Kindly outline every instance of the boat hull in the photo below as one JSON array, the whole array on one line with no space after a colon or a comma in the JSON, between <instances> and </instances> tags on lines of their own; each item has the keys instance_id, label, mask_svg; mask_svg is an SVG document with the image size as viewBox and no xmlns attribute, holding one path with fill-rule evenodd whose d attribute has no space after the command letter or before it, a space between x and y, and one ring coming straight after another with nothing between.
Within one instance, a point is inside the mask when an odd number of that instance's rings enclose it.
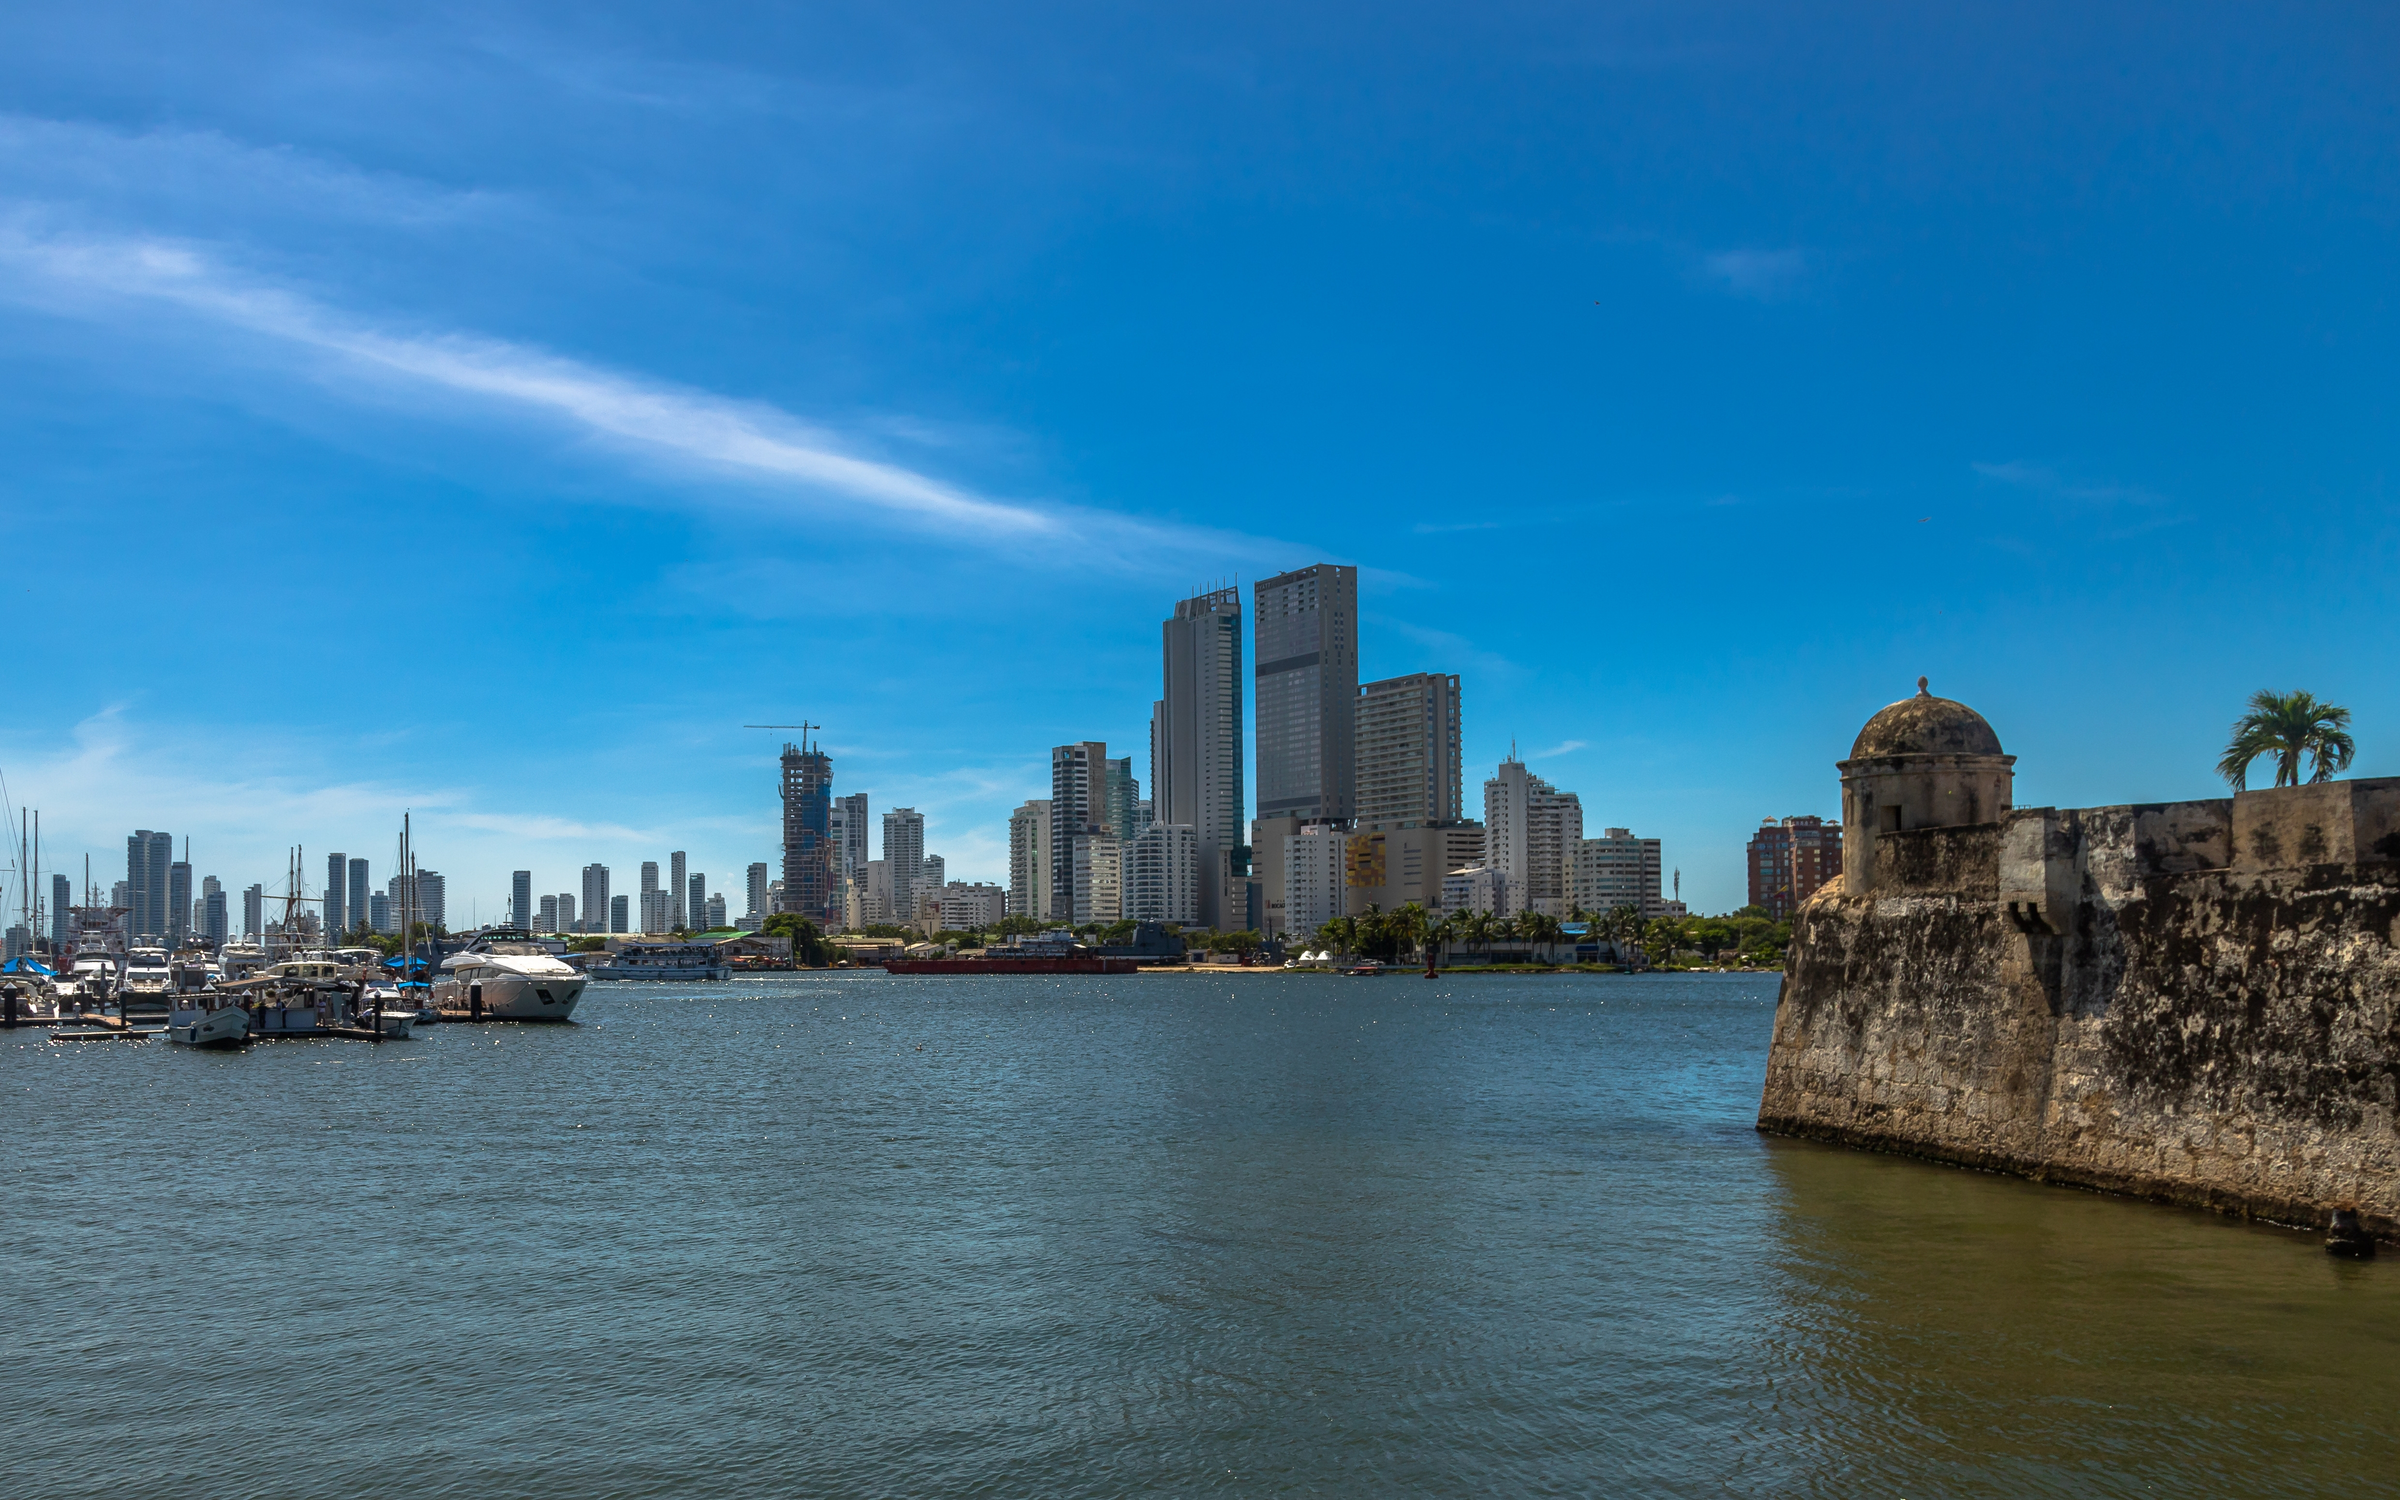
<instances>
[{"instance_id":1,"label":"boat hull","mask_svg":"<svg viewBox=\"0 0 2400 1500\"><path fill-rule=\"evenodd\" d=\"M177 1011L168 1029L170 1040L181 1045L205 1048L215 1047L224 1048L243 1046L250 1040L250 1017L236 1006L223 1006L211 1011Z\"/></svg>"},{"instance_id":2,"label":"boat hull","mask_svg":"<svg viewBox=\"0 0 2400 1500\"><path fill-rule=\"evenodd\" d=\"M457 1013L473 1013L478 997L483 1018L504 1021L559 1022L569 1020L589 979L585 976L486 974L470 984L444 979L434 990L436 1008Z\"/></svg>"}]
</instances>

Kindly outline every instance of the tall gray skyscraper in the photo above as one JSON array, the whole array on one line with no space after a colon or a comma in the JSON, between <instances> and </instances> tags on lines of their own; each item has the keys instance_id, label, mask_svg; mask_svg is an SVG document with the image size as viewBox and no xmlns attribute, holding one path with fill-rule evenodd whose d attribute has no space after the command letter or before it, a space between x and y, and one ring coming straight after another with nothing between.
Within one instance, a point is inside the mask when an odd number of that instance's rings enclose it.
<instances>
[{"instance_id":1,"label":"tall gray skyscraper","mask_svg":"<svg viewBox=\"0 0 2400 1500\"><path fill-rule=\"evenodd\" d=\"M168 936L168 883L173 857L173 839L169 833L140 830L128 839L127 907L127 932L135 939L153 944L165 941Z\"/></svg>"},{"instance_id":2,"label":"tall gray skyscraper","mask_svg":"<svg viewBox=\"0 0 2400 1500\"><path fill-rule=\"evenodd\" d=\"M165 936L170 946L178 946L190 936L192 925L192 872L188 857L187 840L187 859L169 862L166 909L167 921Z\"/></svg>"},{"instance_id":3,"label":"tall gray skyscraper","mask_svg":"<svg viewBox=\"0 0 2400 1500\"><path fill-rule=\"evenodd\" d=\"M1049 800L1050 910L1062 920L1070 920L1078 905L1076 886L1078 840L1114 834L1108 819L1108 759L1105 741L1087 741L1055 746L1052 752L1052 794ZM1090 851L1086 848L1080 868L1087 872L1092 868Z\"/></svg>"},{"instance_id":4,"label":"tall gray skyscraper","mask_svg":"<svg viewBox=\"0 0 2400 1500\"><path fill-rule=\"evenodd\" d=\"M555 933L562 930L556 896L544 895L538 899L535 919L524 924L530 931L541 933Z\"/></svg>"},{"instance_id":5,"label":"tall gray skyscraper","mask_svg":"<svg viewBox=\"0 0 2400 1500\"><path fill-rule=\"evenodd\" d=\"M578 898L572 893L561 892L556 896L557 914L557 932L568 933L578 930Z\"/></svg>"},{"instance_id":6,"label":"tall gray skyscraper","mask_svg":"<svg viewBox=\"0 0 2400 1500\"><path fill-rule=\"evenodd\" d=\"M1254 587L1258 817L1296 817L1308 822L1346 822L1356 817L1354 735L1358 687L1356 568L1320 564L1277 575Z\"/></svg>"},{"instance_id":7,"label":"tall gray skyscraper","mask_svg":"<svg viewBox=\"0 0 2400 1500\"><path fill-rule=\"evenodd\" d=\"M1109 758L1105 763L1105 820L1119 840L1130 841L1138 830L1136 812L1139 799L1139 783L1133 774L1132 757Z\"/></svg>"},{"instance_id":8,"label":"tall gray skyscraper","mask_svg":"<svg viewBox=\"0 0 2400 1500\"><path fill-rule=\"evenodd\" d=\"M687 895L684 905L685 923L688 928L697 929L704 927L707 898L705 873L692 873L687 879Z\"/></svg>"},{"instance_id":9,"label":"tall gray skyscraper","mask_svg":"<svg viewBox=\"0 0 2400 1500\"><path fill-rule=\"evenodd\" d=\"M611 934L624 934L628 932L630 919L630 901L626 895L620 894L611 898L609 909L608 929Z\"/></svg>"},{"instance_id":10,"label":"tall gray skyscraper","mask_svg":"<svg viewBox=\"0 0 2400 1500\"><path fill-rule=\"evenodd\" d=\"M439 872L431 870L419 870L416 884L416 894L418 911L416 919L427 923L436 930L446 930L446 880Z\"/></svg>"},{"instance_id":11,"label":"tall gray skyscraper","mask_svg":"<svg viewBox=\"0 0 2400 1500\"><path fill-rule=\"evenodd\" d=\"M1152 710L1151 797L1156 821L1193 827L1198 848L1201 922L1222 931L1246 926L1246 913L1226 911L1227 874L1247 875L1247 858L1242 852L1246 807L1243 749L1242 617L1238 588L1229 587L1179 602L1162 628L1163 694Z\"/></svg>"},{"instance_id":12,"label":"tall gray skyscraper","mask_svg":"<svg viewBox=\"0 0 2400 1500\"><path fill-rule=\"evenodd\" d=\"M532 890L532 876L529 870L517 870L512 873L509 922L516 927L532 930L536 922L536 912Z\"/></svg>"},{"instance_id":13,"label":"tall gray skyscraper","mask_svg":"<svg viewBox=\"0 0 2400 1500\"><path fill-rule=\"evenodd\" d=\"M769 914L768 903L769 865L765 862L753 862L747 868L747 916L760 919Z\"/></svg>"},{"instance_id":14,"label":"tall gray skyscraper","mask_svg":"<svg viewBox=\"0 0 2400 1500\"><path fill-rule=\"evenodd\" d=\"M351 925L348 909L347 895L350 884L347 855L342 853L332 853L327 856L327 874L323 895L323 913L324 927L329 941L348 931Z\"/></svg>"},{"instance_id":15,"label":"tall gray skyscraper","mask_svg":"<svg viewBox=\"0 0 2400 1500\"><path fill-rule=\"evenodd\" d=\"M1361 825L1414 826L1463 818L1463 763L1461 745L1460 679L1454 675L1420 673L1369 683L1360 688L1356 703L1356 757L1357 819Z\"/></svg>"},{"instance_id":16,"label":"tall gray skyscraper","mask_svg":"<svg viewBox=\"0 0 2400 1500\"><path fill-rule=\"evenodd\" d=\"M912 808L901 807L887 812L882 819L882 858L888 869L891 886L891 914L886 920L904 923L913 921L923 862L924 817Z\"/></svg>"},{"instance_id":17,"label":"tall gray skyscraper","mask_svg":"<svg viewBox=\"0 0 2400 1500\"><path fill-rule=\"evenodd\" d=\"M611 910L610 873L607 866L595 863L586 865L582 871L582 906L587 930L593 932L611 931L609 914Z\"/></svg>"},{"instance_id":18,"label":"tall gray skyscraper","mask_svg":"<svg viewBox=\"0 0 2400 1500\"><path fill-rule=\"evenodd\" d=\"M231 936L227 896L218 877L205 877L200 901L199 936L212 948L221 947Z\"/></svg>"},{"instance_id":19,"label":"tall gray skyscraper","mask_svg":"<svg viewBox=\"0 0 2400 1500\"><path fill-rule=\"evenodd\" d=\"M670 880L667 888L670 894L670 919L676 929L687 926L685 891L687 877L687 855L685 851L674 851L670 856Z\"/></svg>"},{"instance_id":20,"label":"tall gray skyscraper","mask_svg":"<svg viewBox=\"0 0 2400 1500\"><path fill-rule=\"evenodd\" d=\"M245 937L255 939L263 935L264 917L264 899L263 884L254 883L243 891L243 932Z\"/></svg>"},{"instance_id":21,"label":"tall gray skyscraper","mask_svg":"<svg viewBox=\"0 0 2400 1500\"><path fill-rule=\"evenodd\" d=\"M369 920L368 904L371 889L369 861L362 857L349 859L347 871L347 915L350 925L354 927Z\"/></svg>"}]
</instances>

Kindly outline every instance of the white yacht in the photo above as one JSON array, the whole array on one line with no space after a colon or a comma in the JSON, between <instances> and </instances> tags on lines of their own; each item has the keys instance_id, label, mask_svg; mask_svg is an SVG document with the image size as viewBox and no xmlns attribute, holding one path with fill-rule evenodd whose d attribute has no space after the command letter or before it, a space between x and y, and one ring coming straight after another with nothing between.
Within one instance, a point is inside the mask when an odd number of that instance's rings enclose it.
<instances>
[{"instance_id":1,"label":"white yacht","mask_svg":"<svg viewBox=\"0 0 2400 1500\"><path fill-rule=\"evenodd\" d=\"M219 951L220 982L245 980L253 977L267 965L267 955L257 943L248 941L229 941Z\"/></svg>"},{"instance_id":2,"label":"white yacht","mask_svg":"<svg viewBox=\"0 0 2400 1500\"><path fill-rule=\"evenodd\" d=\"M163 1006L175 989L169 957L162 947L133 947L128 949L119 985L119 998L122 1003Z\"/></svg>"},{"instance_id":3,"label":"white yacht","mask_svg":"<svg viewBox=\"0 0 2400 1500\"><path fill-rule=\"evenodd\" d=\"M511 1021L566 1021L589 980L553 954L546 945L524 934L502 930L483 935L466 950L445 959L431 995L436 1009Z\"/></svg>"}]
</instances>

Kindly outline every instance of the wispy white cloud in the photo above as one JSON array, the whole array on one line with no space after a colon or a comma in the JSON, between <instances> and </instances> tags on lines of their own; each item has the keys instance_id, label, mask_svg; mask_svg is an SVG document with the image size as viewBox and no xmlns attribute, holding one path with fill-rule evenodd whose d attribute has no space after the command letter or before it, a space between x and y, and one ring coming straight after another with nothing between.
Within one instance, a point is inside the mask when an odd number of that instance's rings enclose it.
<instances>
[{"instance_id":1,"label":"wispy white cloud","mask_svg":"<svg viewBox=\"0 0 2400 1500\"><path fill-rule=\"evenodd\" d=\"M76 311L95 300L164 303L273 341L334 358L356 371L401 379L565 421L591 434L732 476L784 481L912 521L987 535L1054 536L1070 529L1056 515L980 497L910 469L844 452L832 436L771 407L628 377L523 345L466 334L407 334L376 329L290 291L244 278L192 248L164 240L37 233L20 223L0 230L0 264L13 270L13 300Z\"/></svg>"},{"instance_id":2,"label":"wispy white cloud","mask_svg":"<svg viewBox=\"0 0 2400 1500\"><path fill-rule=\"evenodd\" d=\"M1813 266L1809 253L1799 248L1775 249L1734 249L1703 254L1699 265L1703 276L1732 294L1763 301L1775 300L1796 290Z\"/></svg>"},{"instance_id":3,"label":"wispy white cloud","mask_svg":"<svg viewBox=\"0 0 2400 1500\"><path fill-rule=\"evenodd\" d=\"M2165 496L2141 486L2087 480L2065 476L2044 465L2020 461L1994 463L1976 462L1970 465L1978 475L1995 482L2071 500L2103 504L2121 503L2152 506L2168 503Z\"/></svg>"},{"instance_id":4,"label":"wispy white cloud","mask_svg":"<svg viewBox=\"0 0 2400 1500\"><path fill-rule=\"evenodd\" d=\"M1587 747L1589 742L1576 739L1568 739L1555 746L1531 753L1531 759L1546 759L1565 755Z\"/></svg>"}]
</instances>

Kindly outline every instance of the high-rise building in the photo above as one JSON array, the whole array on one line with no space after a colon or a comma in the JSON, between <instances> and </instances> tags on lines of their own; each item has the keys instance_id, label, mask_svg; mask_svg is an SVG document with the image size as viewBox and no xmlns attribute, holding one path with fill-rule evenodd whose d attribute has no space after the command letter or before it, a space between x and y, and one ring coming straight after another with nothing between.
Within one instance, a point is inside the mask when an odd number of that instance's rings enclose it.
<instances>
[{"instance_id":1,"label":"high-rise building","mask_svg":"<svg viewBox=\"0 0 2400 1500\"><path fill-rule=\"evenodd\" d=\"M431 870L419 870L416 883L417 920L425 922L435 931L446 931L446 880L439 872Z\"/></svg>"},{"instance_id":2,"label":"high-rise building","mask_svg":"<svg viewBox=\"0 0 2400 1500\"><path fill-rule=\"evenodd\" d=\"M1137 831L1136 810L1139 800L1139 783L1133 774L1130 756L1109 759L1104 762L1105 822L1121 841L1130 841Z\"/></svg>"},{"instance_id":3,"label":"high-rise building","mask_svg":"<svg viewBox=\"0 0 2400 1500\"><path fill-rule=\"evenodd\" d=\"M254 883L243 891L243 933L246 938L257 939L263 934L264 922L264 901L263 884Z\"/></svg>"},{"instance_id":4,"label":"high-rise building","mask_svg":"<svg viewBox=\"0 0 2400 1500\"><path fill-rule=\"evenodd\" d=\"M562 931L559 920L558 899L555 895L543 895L538 901L535 920L530 925L532 931L547 934Z\"/></svg>"},{"instance_id":5,"label":"high-rise building","mask_svg":"<svg viewBox=\"0 0 2400 1500\"><path fill-rule=\"evenodd\" d=\"M1223 930L1238 930L1248 910L1231 910L1235 879L1249 880L1249 851L1243 840L1246 812L1243 730L1242 621L1239 590L1229 587L1177 602L1172 617L1162 624L1162 697L1153 705L1150 788L1156 820L1194 828L1200 867L1201 923Z\"/></svg>"},{"instance_id":6,"label":"high-rise building","mask_svg":"<svg viewBox=\"0 0 2400 1500\"><path fill-rule=\"evenodd\" d=\"M167 908L168 918L166 936L170 946L179 946L191 935L193 903L192 868L189 862L187 841L187 859L169 862Z\"/></svg>"},{"instance_id":7,"label":"high-rise building","mask_svg":"<svg viewBox=\"0 0 2400 1500\"><path fill-rule=\"evenodd\" d=\"M1151 823L1142 828L1127 847L1124 859L1124 916L1140 921L1152 921L1189 926L1198 923L1198 886L1199 864L1195 831L1182 825Z\"/></svg>"},{"instance_id":8,"label":"high-rise building","mask_svg":"<svg viewBox=\"0 0 2400 1500\"><path fill-rule=\"evenodd\" d=\"M888 884L882 921L906 924L914 919L917 893L924 865L924 817L912 808L901 807L887 812L882 818L882 859Z\"/></svg>"},{"instance_id":9,"label":"high-rise building","mask_svg":"<svg viewBox=\"0 0 2400 1500\"><path fill-rule=\"evenodd\" d=\"M345 853L334 853L327 856L327 874L323 896L324 925L327 934L340 934L348 931L351 924L348 913L349 861Z\"/></svg>"},{"instance_id":10,"label":"high-rise building","mask_svg":"<svg viewBox=\"0 0 2400 1500\"><path fill-rule=\"evenodd\" d=\"M1337 823L1310 823L1284 838L1285 911L1283 931L1308 941L1325 924L1344 914L1346 903L1345 853L1349 833Z\"/></svg>"},{"instance_id":11,"label":"high-rise building","mask_svg":"<svg viewBox=\"0 0 2400 1500\"><path fill-rule=\"evenodd\" d=\"M1001 887L984 882L956 882L944 884L938 899L938 930L959 931L981 931L997 923L1004 913L1005 893Z\"/></svg>"},{"instance_id":12,"label":"high-rise building","mask_svg":"<svg viewBox=\"0 0 2400 1500\"><path fill-rule=\"evenodd\" d=\"M587 930L594 932L614 930L609 924L611 904L609 867L595 862L582 867L582 905Z\"/></svg>"},{"instance_id":13,"label":"high-rise building","mask_svg":"<svg viewBox=\"0 0 2400 1500\"><path fill-rule=\"evenodd\" d=\"M370 886L369 861L362 857L349 859L347 870L347 892L346 911L350 924L354 926L367 922Z\"/></svg>"},{"instance_id":14,"label":"high-rise building","mask_svg":"<svg viewBox=\"0 0 2400 1500\"><path fill-rule=\"evenodd\" d=\"M641 874L639 892L645 899L660 888L659 867L657 861L644 861L641 866Z\"/></svg>"},{"instance_id":15,"label":"high-rise building","mask_svg":"<svg viewBox=\"0 0 2400 1500\"><path fill-rule=\"evenodd\" d=\"M1356 568L1319 564L1267 578L1253 588L1258 796L1257 813L1261 819L1290 816L1313 822L1346 822L1356 816L1354 743L1358 693Z\"/></svg>"},{"instance_id":16,"label":"high-rise building","mask_svg":"<svg viewBox=\"0 0 2400 1500\"><path fill-rule=\"evenodd\" d=\"M708 898L705 873L693 873L686 878L686 893L683 916L689 929L698 930L704 928Z\"/></svg>"},{"instance_id":17,"label":"high-rise building","mask_svg":"<svg viewBox=\"0 0 2400 1500\"><path fill-rule=\"evenodd\" d=\"M768 900L769 866L764 862L753 862L747 866L747 905L746 916L753 918L759 918L769 914ZM837 854L841 846L837 844Z\"/></svg>"},{"instance_id":18,"label":"high-rise building","mask_svg":"<svg viewBox=\"0 0 2400 1500\"><path fill-rule=\"evenodd\" d=\"M1606 914L1630 905L1646 919L1666 914L1662 883L1661 841L1635 837L1625 828L1606 828L1599 837L1581 839L1574 845L1570 904L1592 914Z\"/></svg>"},{"instance_id":19,"label":"high-rise building","mask_svg":"<svg viewBox=\"0 0 2400 1500\"><path fill-rule=\"evenodd\" d=\"M555 897L557 926L555 930L561 933L580 932L577 898L571 893L562 892Z\"/></svg>"},{"instance_id":20,"label":"high-rise building","mask_svg":"<svg viewBox=\"0 0 2400 1500\"><path fill-rule=\"evenodd\" d=\"M895 906L889 859L870 860L863 868L854 887L858 908L853 927L896 922L900 915Z\"/></svg>"},{"instance_id":21,"label":"high-rise building","mask_svg":"<svg viewBox=\"0 0 2400 1500\"><path fill-rule=\"evenodd\" d=\"M1108 758L1104 741L1085 741L1053 747L1050 807L1051 911L1058 920L1067 920L1076 906L1073 890L1076 864L1075 839L1113 832L1108 820L1106 776Z\"/></svg>"},{"instance_id":22,"label":"high-rise building","mask_svg":"<svg viewBox=\"0 0 2400 1500\"><path fill-rule=\"evenodd\" d=\"M640 931L645 934L654 935L669 932L675 920L674 903L669 892L662 888L644 891L641 898Z\"/></svg>"},{"instance_id":23,"label":"high-rise building","mask_svg":"<svg viewBox=\"0 0 2400 1500\"><path fill-rule=\"evenodd\" d=\"M1074 833L1068 840L1069 859L1066 900L1056 919L1071 925L1110 924L1122 919L1122 845L1110 831Z\"/></svg>"},{"instance_id":24,"label":"high-rise building","mask_svg":"<svg viewBox=\"0 0 2400 1500\"><path fill-rule=\"evenodd\" d=\"M126 930L135 942L155 945L167 940L171 930L168 884L173 857L173 838L167 833L141 829L128 839L128 869L124 904L129 907Z\"/></svg>"},{"instance_id":25,"label":"high-rise building","mask_svg":"<svg viewBox=\"0 0 2400 1500\"><path fill-rule=\"evenodd\" d=\"M939 891L947 884L946 861L943 856L929 854L923 858L918 877L918 890L923 891Z\"/></svg>"},{"instance_id":26,"label":"high-rise building","mask_svg":"<svg viewBox=\"0 0 2400 1500\"><path fill-rule=\"evenodd\" d=\"M670 870L667 888L670 894L670 918L675 928L681 929L687 926L687 857L685 851L675 851L670 856Z\"/></svg>"},{"instance_id":27,"label":"high-rise building","mask_svg":"<svg viewBox=\"0 0 2400 1500\"><path fill-rule=\"evenodd\" d=\"M706 930L718 930L726 927L727 908L724 896L720 893L707 898L704 925Z\"/></svg>"},{"instance_id":28,"label":"high-rise building","mask_svg":"<svg viewBox=\"0 0 2400 1500\"><path fill-rule=\"evenodd\" d=\"M1748 904L1762 908L1776 921L1789 920L1800 904L1843 870L1843 825L1813 815L1764 820L1748 846Z\"/></svg>"},{"instance_id":29,"label":"high-rise building","mask_svg":"<svg viewBox=\"0 0 2400 1500\"><path fill-rule=\"evenodd\" d=\"M870 855L871 830L868 795L864 792L831 799L832 814L838 815L838 824L829 823L829 829L834 830L835 857L839 871L844 874L853 873L865 864Z\"/></svg>"},{"instance_id":30,"label":"high-rise building","mask_svg":"<svg viewBox=\"0 0 2400 1500\"><path fill-rule=\"evenodd\" d=\"M1024 801L1011 817L1007 914L1047 920L1051 913L1050 827L1051 803L1048 798Z\"/></svg>"},{"instance_id":31,"label":"high-rise building","mask_svg":"<svg viewBox=\"0 0 2400 1500\"><path fill-rule=\"evenodd\" d=\"M783 910L799 913L822 926L839 918L840 895L835 850L830 838L831 760L821 747L810 747L805 740L799 745L785 743L781 760L783 859Z\"/></svg>"},{"instance_id":32,"label":"high-rise building","mask_svg":"<svg viewBox=\"0 0 2400 1500\"><path fill-rule=\"evenodd\" d=\"M526 870L519 870L512 873L508 920L512 925L535 931L536 911L532 889L532 873Z\"/></svg>"},{"instance_id":33,"label":"high-rise building","mask_svg":"<svg viewBox=\"0 0 2400 1500\"><path fill-rule=\"evenodd\" d=\"M1394 827L1441 820L1458 820L1464 816L1460 679L1455 675L1419 673L1369 683L1360 687L1355 707L1357 815L1360 824L1380 823Z\"/></svg>"},{"instance_id":34,"label":"high-rise building","mask_svg":"<svg viewBox=\"0 0 2400 1500\"><path fill-rule=\"evenodd\" d=\"M72 884L66 875L53 873L51 886L50 930L53 953L63 952L70 939L72 921L69 908L73 905Z\"/></svg>"},{"instance_id":35,"label":"high-rise building","mask_svg":"<svg viewBox=\"0 0 2400 1500\"><path fill-rule=\"evenodd\" d=\"M379 891L370 894L368 905L368 919L374 931L381 934L394 935L398 934L398 923L389 894Z\"/></svg>"},{"instance_id":36,"label":"high-rise building","mask_svg":"<svg viewBox=\"0 0 2400 1500\"><path fill-rule=\"evenodd\" d=\"M200 901L199 935L211 949L221 947L230 937L229 913L227 896L220 883L214 876L205 881L203 894Z\"/></svg>"},{"instance_id":37,"label":"high-rise building","mask_svg":"<svg viewBox=\"0 0 2400 1500\"><path fill-rule=\"evenodd\" d=\"M1511 755L1484 784L1487 863L1503 875L1508 916L1527 910L1559 918L1569 916L1573 850L1582 837L1582 811L1574 793L1562 793L1527 769L1511 748Z\"/></svg>"},{"instance_id":38,"label":"high-rise building","mask_svg":"<svg viewBox=\"0 0 2400 1500\"><path fill-rule=\"evenodd\" d=\"M630 900L625 894L619 894L610 898L608 931L612 934L625 934L629 932L630 914Z\"/></svg>"}]
</instances>

